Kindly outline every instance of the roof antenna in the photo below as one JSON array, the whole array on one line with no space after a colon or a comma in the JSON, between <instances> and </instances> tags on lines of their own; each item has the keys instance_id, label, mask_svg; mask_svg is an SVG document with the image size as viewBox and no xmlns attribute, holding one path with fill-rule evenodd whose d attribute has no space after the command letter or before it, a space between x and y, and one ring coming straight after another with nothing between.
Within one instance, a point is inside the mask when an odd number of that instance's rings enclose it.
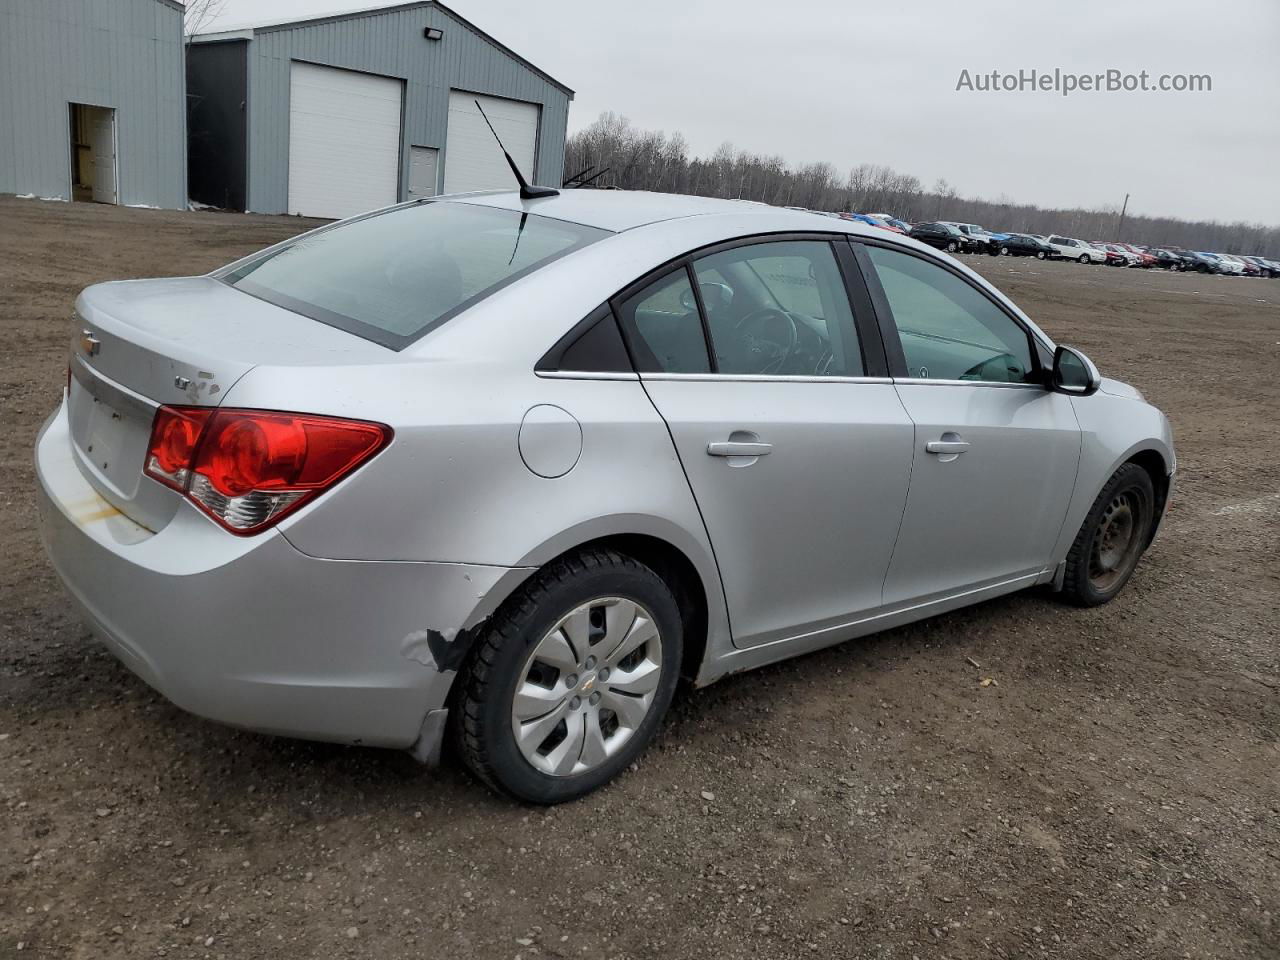
<instances>
[{"instance_id":1,"label":"roof antenna","mask_svg":"<svg viewBox=\"0 0 1280 960\"><path fill-rule=\"evenodd\" d=\"M512 157L506 149L478 101L474 100L475 104L503 152L508 164L520 186L520 198L525 200L559 195L559 191L549 187L533 186L528 183Z\"/></svg>"}]
</instances>

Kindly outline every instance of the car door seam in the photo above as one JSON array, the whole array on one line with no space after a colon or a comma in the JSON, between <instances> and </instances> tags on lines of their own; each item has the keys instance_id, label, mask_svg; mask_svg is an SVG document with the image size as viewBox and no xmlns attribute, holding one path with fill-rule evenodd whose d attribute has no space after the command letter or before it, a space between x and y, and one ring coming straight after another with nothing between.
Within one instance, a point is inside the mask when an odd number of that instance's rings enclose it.
<instances>
[{"instance_id":1,"label":"car door seam","mask_svg":"<svg viewBox=\"0 0 1280 960\"><path fill-rule=\"evenodd\" d=\"M907 489L903 499L901 511L894 539L894 544L889 557L882 580L880 595L880 605L884 604L888 579L892 570L906 515L910 498L911 482L913 477L919 442L919 426L911 415L909 410L899 392L896 380L893 384L894 395L898 400L905 416L910 423L912 428L911 459L909 464L907 482Z\"/></svg>"},{"instance_id":2,"label":"car door seam","mask_svg":"<svg viewBox=\"0 0 1280 960\"><path fill-rule=\"evenodd\" d=\"M722 597L731 645L736 649L730 608L716 545L712 537L699 500L668 421L649 393L643 377L638 380L644 394L663 426L666 432L697 512L711 552Z\"/></svg>"},{"instance_id":3,"label":"car door seam","mask_svg":"<svg viewBox=\"0 0 1280 960\"><path fill-rule=\"evenodd\" d=\"M1046 566L1050 567L1054 565L1056 556L1066 528L1066 524L1076 497L1080 482L1081 469L1083 465L1083 427L1076 411L1073 397L1067 397L1068 406L1072 413L1072 417L1076 424L1077 448L1076 466L1071 493L1067 498L1060 523L1053 554L1046 560Z\"/></svg>"}]
</instances>

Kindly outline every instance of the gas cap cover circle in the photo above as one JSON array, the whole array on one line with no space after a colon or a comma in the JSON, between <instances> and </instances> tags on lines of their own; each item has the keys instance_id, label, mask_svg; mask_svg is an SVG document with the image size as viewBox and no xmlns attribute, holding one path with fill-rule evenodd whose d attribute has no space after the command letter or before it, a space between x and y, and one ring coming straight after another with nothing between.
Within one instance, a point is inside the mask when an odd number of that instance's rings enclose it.
<instances>
[{"instance_id":1,"label":"gas cap cover circle","mask_svg":"<svg viewBox=\"0 0 1280 960\"><path fill-rule=\"evenodd\" d=\"M565 475L575 466L582 452L582 431L579 422L567 411L555 405L541 404L532 407L527 411L520 426L518 444L521 457L527 468L536 475L545 478L557 478Z\"/></svg>"}]
</instances>

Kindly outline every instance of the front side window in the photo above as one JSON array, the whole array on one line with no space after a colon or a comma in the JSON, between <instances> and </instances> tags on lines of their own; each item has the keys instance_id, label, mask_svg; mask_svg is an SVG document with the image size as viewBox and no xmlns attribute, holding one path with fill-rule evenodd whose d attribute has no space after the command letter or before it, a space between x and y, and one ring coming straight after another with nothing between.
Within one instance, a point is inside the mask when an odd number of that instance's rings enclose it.
<instances>
[{"instance_id":1,"label":"front side window","mask_svg":"<svg viewBox=\"0 0 1280 960\"><path fill-rule=\"evenodd\" d=\"M219 279L251 295L397 350L505 285L558 258L609 235L607 231L550 218L460 202L427 202L398 208L301 237L275 251L221 275Z\"/></svg>"},{"instance_id":2,"label":"front side window","mask_svg":"<svg viewBox=\"0 0 1280 960\"><path fill-rule=\"evenodd\" d=\"M735 247L695 260L693 264L713 346L717 372L729 375L827 376L863 376L864 368L851 309L840 270L829 243L817 240L766 242Z\"/></svg>"},{"instance_id":3,"label":"front side window","mask_svg":"<svg viewBox=\"0 0 1280 960\"><path fill-rule=\"evenodd\" d=\"M886 296L902 343L908 377L920 379L1017 383L1034 382L1035 372L1028 333L977 289L950 271L919 257L878 247L867 248Z\"/></svg>"}]
</instances>

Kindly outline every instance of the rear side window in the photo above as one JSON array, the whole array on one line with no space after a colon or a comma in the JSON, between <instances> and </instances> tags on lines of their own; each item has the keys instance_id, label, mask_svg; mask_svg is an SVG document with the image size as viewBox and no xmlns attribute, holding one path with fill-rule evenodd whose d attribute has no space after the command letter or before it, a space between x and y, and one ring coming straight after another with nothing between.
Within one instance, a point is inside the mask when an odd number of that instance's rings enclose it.
<instances>
[{"instance_id":1,"label":"rear side window","mask_svg":"<svg viewBox=\"0 0 1280 960\"><path fill-rule=\"evenodd\" d=\"M640 372L705 373L710 371L710 362L700 315L687 270L683 267L656 280L620 304L620 315L625 327L632 332L636 366Z\"/></svg>"},{"instance_id":2,"label":"rear side window","mask_svg":"<svg viewBox=\"0 0 1280 960\"><path fill-rule=\"evenodd\" d=\"M609 235L607 231L546 217L458 202L428 202L394 209L299 238L279 249L220 276L223 281L249 294L394 349L400 349L497 290L556 259Z\"/></svg>"}]
</instances>

